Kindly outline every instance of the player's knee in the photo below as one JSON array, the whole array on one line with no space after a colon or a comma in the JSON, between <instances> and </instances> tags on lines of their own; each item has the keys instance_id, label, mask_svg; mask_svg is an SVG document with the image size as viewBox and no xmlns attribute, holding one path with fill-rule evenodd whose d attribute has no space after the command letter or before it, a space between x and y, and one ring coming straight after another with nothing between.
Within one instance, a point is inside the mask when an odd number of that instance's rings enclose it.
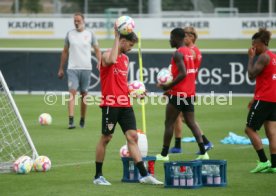
<instances>
[{"instance_id":1,"label":"player's knee","mask_svg":"<svg viewBox=\"0 0 276 196\"><path fill-rule=\"evenodd\" d=\"M126 137L128 142L132 142L137 143L138 141L138 134L135 132L131 132L127 134L126 133Z\"/></svg>"},{"instance_id":2,"label":"player's knee","mask_svg":"<svg viewBox=\"0 0 276 196\"><path fill-rule=\"evenodd\" d=\"M112 135L103 135L103 136L102 140L105 145L106 145L111 141L112 137Z\"/></svg>"}]
</instances>

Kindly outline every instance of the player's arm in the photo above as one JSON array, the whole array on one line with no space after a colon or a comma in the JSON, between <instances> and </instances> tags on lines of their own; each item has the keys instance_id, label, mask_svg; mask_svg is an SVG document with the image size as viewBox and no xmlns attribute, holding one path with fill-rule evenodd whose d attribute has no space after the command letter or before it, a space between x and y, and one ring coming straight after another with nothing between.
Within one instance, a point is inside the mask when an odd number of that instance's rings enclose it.
<instances>
[{"instance_id":1,"label":"player's arm","mask_svg":"<svg viewBox=\"0 0 276 196\"><path fill-rule=\"evenodd\" d=\"M173 56L173 58L177 66L179 74L174 79L171 83L164 85L165 84L160 84L160 86L163 90L167 90L171 88L177 84L185 78L187 74L186 71L186 69L183 58L183 55L177 51L176 51Z\"/></svg>"},{"instance_id":2,"label":"player's arm","mask_svg":"<svg viewBox=\"0 0 276 196\"><path fill-rule=\"evenodd\" d=\"M65 45L62 52L61 57L59 68L58 73L58 78L61 78L59 79L63 78L64 74L64 65L68 58L69 53L69 49L68 45Z\"/></svg>"},{"instance_id":3,"label":"player's arm","mask_svg":"<svg viewBox=\"0 0 276 196\"><path fill-rule=\"evenodd\" d=\"M248 66L247 71L248 69L248 75L250 80L254 80L263 70L268 63L269 63L270 57L265 53L263 53L260 55L254 65L254 58L256 54L255 53L255 48L251 47L253 48L249 48L248 53L249 60L248 61Z\"/></svg>"},{"instance_id":4,"label":"player's arm","mask_svg":"<svg viewBox=\"0 0 276 196\"><path fill-rule=\"evenodd\" d=\"M98 70L100 68L101 60L102 57L100 47L98 45L94 45L93 47L95 55L98 61L97 66Z\"/></svg>"},{"instance_id":5,"label":"player's arm","mask_svg":"<svg viewBox=\"0 0 276 196\"><path fill-rule=\"evenodd\" d=\"M118 61L117 60L119 49L119 40L120 36L116 27L114 27L115 37L114 41L113 46L110 50L104 53L102 57L103 66L109 66L114 64Z\"/></svg>"}]
</instances>

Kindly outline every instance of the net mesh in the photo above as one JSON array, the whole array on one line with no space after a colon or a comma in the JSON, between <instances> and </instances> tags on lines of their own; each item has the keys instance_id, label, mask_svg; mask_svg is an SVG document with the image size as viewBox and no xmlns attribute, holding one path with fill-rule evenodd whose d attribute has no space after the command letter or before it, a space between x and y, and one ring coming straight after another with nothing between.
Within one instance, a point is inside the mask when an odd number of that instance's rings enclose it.
<instances>
[{"instance_id":1,"label":"net mesh","mask_svg":"<svg viewBox=\"0 0 276 196\"><path fill-rule=\"evenodd\" d=\"M24 135L24 130L8 95L4 86L3 78L0 77L0 173L5 173L10 171L13 162L19 157L23 155L27 155L33 158L33 151L29 143L25 134Z\"/></svg>"}]
</instances>

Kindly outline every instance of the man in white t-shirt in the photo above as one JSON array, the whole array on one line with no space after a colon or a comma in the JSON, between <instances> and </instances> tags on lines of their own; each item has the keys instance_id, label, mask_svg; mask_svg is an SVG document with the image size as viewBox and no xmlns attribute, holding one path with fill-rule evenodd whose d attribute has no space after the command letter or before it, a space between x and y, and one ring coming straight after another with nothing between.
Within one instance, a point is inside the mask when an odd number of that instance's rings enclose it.
<instances>
[{"instance_id":1,"label":"man in white t-shirt","mask_svg":"<svg viewBox=\"0 0 276 196\"><path fill-rule=\"evenodd\" d=\"M78 90L80 91L81 99L81 110L80 127L83 128L85 124L85 120L86 110L87 106L85 102L85 98L87 94L90 81L91 72L92 68L91 58L92 54L92 47L98 61L97 68L101 61L101 53L98 42L93 32L85 29L84 16L80 13L76 13L74 16L74 21L75 29L69 31L66 36L64 48L62 52L61 57L58 74L58 77L61 79L64 75L64 65L68 58L68 66L67 70L68 80L68 85L70 97L68 105L69 119L69 124L68 129L75 129L74 118L74 113L75 97Z\"/></svg>"}]
</instances>

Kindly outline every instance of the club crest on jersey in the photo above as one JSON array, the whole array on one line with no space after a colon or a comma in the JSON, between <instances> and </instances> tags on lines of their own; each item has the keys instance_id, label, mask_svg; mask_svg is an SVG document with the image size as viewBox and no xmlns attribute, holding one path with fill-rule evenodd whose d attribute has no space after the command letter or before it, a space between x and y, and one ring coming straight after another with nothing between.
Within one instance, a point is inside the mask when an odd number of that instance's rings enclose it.
<instances>
[{"instance_id":1,"label":"club crest on jersey","mask_svg":"<svg viewBox=\"0 0 276 196\"><path fill-rule=\"evenodd\" d=\"M107 123L107 127L110 132L113 128L114 126L114 124L113 123L109 123L108 125Z\"/></svg>"},{"instance_id":2,"label":"club crest on jersey","mask_svg":"<svg viewBox=\"0 0 276 196\"><path fill-rule=\"evenodd\" d=\"M272 65L276 65L276 59L274 57L272 60Z\"/></svg>"},{"instance_id":3,"label":"club crest on jersey","mask_svg":"<svg viewBox=\"0 0 276 196\"><path fill-rule=\"evenodd\" d=\"M273 73L272 80L276 80L276 74L274 74Z\"/></svg>"}]
</instances>

